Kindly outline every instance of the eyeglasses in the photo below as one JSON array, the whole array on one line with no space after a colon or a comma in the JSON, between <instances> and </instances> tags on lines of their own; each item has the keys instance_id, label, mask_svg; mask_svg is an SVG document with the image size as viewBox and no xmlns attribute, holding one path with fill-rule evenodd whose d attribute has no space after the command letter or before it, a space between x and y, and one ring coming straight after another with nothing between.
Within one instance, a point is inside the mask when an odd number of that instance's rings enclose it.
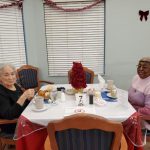
<instances>
[{"instance_id":1,"label":"eyeglasses","mask_svg":"<svg viewBox=\"0 0 150 150\"><path fill-rule=\"evenodd\" d=\"M137 68L148 69L150 67L148 66L141 65L137 65L136 64Z\"/></svg>"}]
</instances>

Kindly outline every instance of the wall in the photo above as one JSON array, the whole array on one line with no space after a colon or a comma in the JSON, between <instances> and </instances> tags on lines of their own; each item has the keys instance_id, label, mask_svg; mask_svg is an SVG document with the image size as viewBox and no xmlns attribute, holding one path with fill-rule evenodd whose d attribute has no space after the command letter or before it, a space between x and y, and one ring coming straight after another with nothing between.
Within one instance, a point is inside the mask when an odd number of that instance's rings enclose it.
<instances>
[{"instance_id":1,"label":"wall","mask_svg":"<svg viewBox=\"0 0 150 150\"><path fill-rule=\"evenodd\" d=\"M132 79L132 77L136 72L136 66L138 62L139 59L144 56L150 56L150 41L149 43L150 35L150 16L147 21L148 22L142 21L142 23L139 19L138 12L140 10L147 11L145 10L150 10L150 1L148 0L131 0L133 1L127 0L106 0L106 55L106 76L115 80L116 83L119 87L127 89L129 86Z\"/></svg>"},{"instance_id":2,"label":"wall","mask_svg":"<svg viewBox=\"0 0 150 150\"><path fill-rule=\"evenodd\" d=\"M148 39L150 39L150 16L147 21L139 21L138 11L141 10L145 11L150 9L150 1L148 0L106 0L106 8L105 41L105 74L104 79L113 79L118 87L125 89L129 89L128 88L131 82L133 76L136 72L136 66L140 58L144 56L150 56L150 43ZM42 0L24 0L24 9L23 11L24 15L24 19L25 35L27 51L28 63L36 66L40 68L40 75L42 79L52 81L56 83L68 83L67 77L48 77L48 71L46 53L46 42L45 35L44 18L44 14L43 9ZM97 82L97 79L94 80Z\"/></svg>"}]
</instances>

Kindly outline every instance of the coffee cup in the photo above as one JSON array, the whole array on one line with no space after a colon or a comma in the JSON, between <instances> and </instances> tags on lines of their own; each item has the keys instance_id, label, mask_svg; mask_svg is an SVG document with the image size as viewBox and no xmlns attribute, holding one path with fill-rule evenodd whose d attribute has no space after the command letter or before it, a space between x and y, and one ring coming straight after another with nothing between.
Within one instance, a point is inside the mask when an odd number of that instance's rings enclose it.
<instances>
[{"instance_id":1,"label":"coffee cup","mask_svg":"<svg viewBox=\"0 0 150 150\"><path fill-rule=\"evenodd\" d=\"M116 96L117 98L117 90L115 89L111 89L110 92L111 96L115 98Z\"/></svg>"},{"instance_id":2,"label":"coffee cup","mask_svg":"<svg viewBox=\"0 0 150 150\"><path fill-rule=\"evenodd\" d=\"M35 105L36 109L42 109L44 106L44 98L41 96L36 96L34 100L35 100Z\"/></svg>"}]
</instances>

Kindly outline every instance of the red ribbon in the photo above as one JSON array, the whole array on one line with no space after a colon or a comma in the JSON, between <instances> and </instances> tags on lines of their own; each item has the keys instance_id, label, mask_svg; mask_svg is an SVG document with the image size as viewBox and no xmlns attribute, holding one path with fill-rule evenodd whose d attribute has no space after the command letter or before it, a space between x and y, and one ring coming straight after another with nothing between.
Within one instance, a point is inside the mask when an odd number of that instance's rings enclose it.
<instances>
[{"instance_id":1,"label":"red ribbon","mask_svg":"<svg viewBox=\"0 0 150 150\"><path fill-rule=\"evenodd\" d=\"M145 11L139 10L139 14L141 22L142 21L144 17L145 21L147 21L149 13L149 11Z\"/></svg>"}]
</instances>

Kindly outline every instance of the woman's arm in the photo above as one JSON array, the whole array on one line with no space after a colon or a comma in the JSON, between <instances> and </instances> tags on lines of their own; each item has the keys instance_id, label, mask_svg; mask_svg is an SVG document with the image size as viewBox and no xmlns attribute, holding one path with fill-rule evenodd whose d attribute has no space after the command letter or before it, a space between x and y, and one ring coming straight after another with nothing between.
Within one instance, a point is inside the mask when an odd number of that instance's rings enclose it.
<instances>
[{"instance_id":1,"label":"woman's arm","mask_svg":"<svg viewBox=\"0 0 150 150\"><path fill-rule=\"evenodd\" d=\"M138 108L138 112L141 114L148 115L150 115L150 94L148 95L146 95L145 98L145 106L143 107Z\"/></svg>"},{"instance_id":2,"label":"woman's arm","mask_svg":"<svg viewBox=\"0 0 150 150\"><path fill-rule=\"evenodd\" d=\"M26 90L19 98L16 103L15 101L10 99L10 97L5 97L7 96L0 95L0 118L9 119L11 119L18 118L29 102L28 100L28 103L26 99L31 99L34 95L34 90L32 89L28 90Z\"/></svg>"}]
</instances>

